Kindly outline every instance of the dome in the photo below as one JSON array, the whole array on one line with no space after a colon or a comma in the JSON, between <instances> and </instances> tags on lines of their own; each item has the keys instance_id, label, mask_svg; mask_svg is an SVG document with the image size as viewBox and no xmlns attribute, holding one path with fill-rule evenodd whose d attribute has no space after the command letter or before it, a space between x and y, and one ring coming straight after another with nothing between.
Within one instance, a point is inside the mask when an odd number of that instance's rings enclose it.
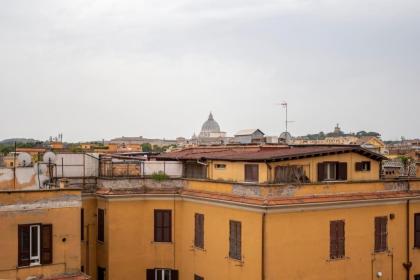
<instances>
[{"instance_id":1,"label":"dome","mask_svg":"<svg viewBox=\"0 0 420 280\"><path fill-rule=\"evenodd\" d=\"M202 125L201 133L220 133L220 127L218 123L213 119L213 116L211 112L210 114L207 121Z\"/></svg>"}]
</instances>

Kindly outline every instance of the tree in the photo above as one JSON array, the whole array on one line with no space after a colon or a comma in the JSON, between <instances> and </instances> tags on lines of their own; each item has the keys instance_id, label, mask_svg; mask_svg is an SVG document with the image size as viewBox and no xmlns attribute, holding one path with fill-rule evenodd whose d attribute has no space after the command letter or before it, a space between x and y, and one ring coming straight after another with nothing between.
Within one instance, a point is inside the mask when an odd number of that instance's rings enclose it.
<instances>
[{"instance_id":1,"label":"tree","mask_svg":"<svg viewBox=\"0 0 420 280\"><path fill-rule=\"evenodd\" d=\"M142 151L145 152L151 152L152 150L152 145L149 143L144 143L140 146L142 147Z\"/></svg>"}]
</instances>

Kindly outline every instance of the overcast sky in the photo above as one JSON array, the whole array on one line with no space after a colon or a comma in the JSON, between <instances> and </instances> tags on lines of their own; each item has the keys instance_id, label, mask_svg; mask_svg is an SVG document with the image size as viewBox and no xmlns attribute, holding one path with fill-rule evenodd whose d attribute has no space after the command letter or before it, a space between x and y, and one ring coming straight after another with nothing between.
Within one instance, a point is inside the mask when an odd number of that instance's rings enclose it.
<instances>
[{"instance_id":1,"label":"overcast sky","mask_svg":"<svg viewBox=\"0 0 420 280\"><path fill-rule=\"evenodd\" d=\"M30 137L43 140L62 132L66 141L107 139L119 136L136 136L173 138L179 136L190 137L194 132L198 133L211 110L222 129L231 135L238 130L246 128L259 128L268 135L277 135L284 130L284 110L276 104L286 100L289 104L290 131L294 135L331 131L338 122L344 131L353 132L360 130L378 131L387 139L420 137L420 0L354 0L348 1L326 0L167 0L115 0L58 0L42 1L0 0L0 96L1 112L0 139L15 137Z\"/></svg>"}]
</instances>

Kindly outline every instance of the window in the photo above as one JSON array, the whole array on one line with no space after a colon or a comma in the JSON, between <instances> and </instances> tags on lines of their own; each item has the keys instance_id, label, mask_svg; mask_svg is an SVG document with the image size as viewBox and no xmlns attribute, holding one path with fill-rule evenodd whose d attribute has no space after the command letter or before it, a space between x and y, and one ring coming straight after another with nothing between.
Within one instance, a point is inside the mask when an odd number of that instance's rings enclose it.
<instances>
[{"instance_id":1,"label":"window","mask_svg":"<svg viewBox=\"0 0 420 280\"><path fill-rule=\"evenodd\" d=\"M375 217L375 252L382 252L387 250L387 218L386 216L384 217Z\"/></svg>"},{"instance_id":2,"label":"window","mask_svg":"<svg viewBox=\"0 0 420 280\"><path fill-rule=\"evenodd\" d=\"M204 280L204 277L194 274L194 280Z\"/></svg>"},{"instance_id":3,"label":"window","mask_svg":"<svg viewBox=\"0 0 420 280\"><path fill-rule=\"evenodd\" d=\"M97 280L105 280L106 278L106 269L102 267L99 267L98 265L97 270Z\"/></svg>"},{"instance_id":4,"label":"window","mask_svg":"<svg viewBox=\"0 0 420 280\"><path fill-rule=\"evenodd\" d=\"M172 227L171 222L171 210L155 210L154 213L154 241L157 242L171 242L171 231Z\"/></svg>"},{"instance_id":5,"label":"window","mask_svg":"<svg viewBox=\"0 0 420 280\"><path fill-rule=\"evenodd\" d=\"M328 181L343 180L347 180L347 163L345 162L320 162L322 163L318 163L318 181Z\"/></svg>"},{"instance_id":6,"label":"window","mask_svg":"<svg viewBox=\"0 0 420 280\"><path fill-rule=\"evenodd\" d=\"M80 221L81 227L81 239L83 242L84 238L84 210L85 209L81 208L81 223Z\"/></svg>"},{"instance_id":7,"label":"window","mask_svg":"<svg viewBox=\"0 0 420 280\"><path fill-rule=\"evenodd\" d=\"M184 176L187 178L207 179L207 166L203 164L200 164L196 162L186 162L184 165Z\"/></svg>"},{"instance_id":8,"label":"window","mask_svg":"<svg viewBox=\"0 0 420 280\"><path fill-rule=\"evenodd\" d=\"M414 280L420 280L420 274L416 274L418 275L414 275Z\"/></svg>"},{"instance_id":9,"label":"window","mask_svg":"<svg viewBox=\"0 0 420 280\"><path fill-rule=\"evenodd\" d=\"M105 210L103 209L98 209L98 238L97 236L98 241L102 242L106 241L104 239L104 220Z\"/></svg>"},{"instance_id":10,"label":"window","mask_svg":"<svg viewBox=\"0 0 420 280\"><path fill-rule=\"evenodd\" d=\"M371 166L370 161L363 161L361 162L356 162L355 165L355 170L358 171L369 171L371 170Z\"/></svg>"},{"instance_id":11,"label":"window","mask_svg":"<svg viewBox=\"0 0 420 280\"><path fill-rule=\"evenodd\" d=\"M204 216L203 214L195 213L195 223L194 242L194 246L199 248L204 249Z\"/></svg>"},{"instance_id":12,"label":"window","mask_svg":"<svg viewBox=\"0 0 420 280\"><path fill-rule=\"evenodd\" d=\"M302 183L309 182L309 180L305 173L303 166L279 166L275 167L274 183Z\"/></svg>"},{"instance_id":13,"label":"window","mask_svg":"<svg viewBox=\"0 0 420 280\"><path fill-rule=\"evenodd\" d=\"M245 182L258 182L259 172L258 164L245 164Z\"/></svg>"},{"instance_id":14,"label":"window","mask_svg":"<svg viewBox=\"0 0 420 280\"><path fill-rule=\"evenodd\" d=\"M226 164L216 164L214 165L216 169L225 169L226 168Z\"/></svg>"},{"instance_id":15,"label":"window","mask_svg":"<svg viewBox=\"0 0 420 280\"><path fill-rule=\"evenodd\" d=\"M414 226L415 230L414 242L415 244L413 245L417 248L420 248L420 213L416 213L415 216Z\"/></svg>"},{"instance_id":16,"label":"window","mask_svg":"<svg viewBox=\"0 0 420 280\"><path fill-rule=\"evenodd\" d=\"M157 268L155 269L147 269L146 272L146 280L178 280L179 277L177 276L179 275L178 270L169 269Z\"/></svg>"},{"instance_id":17,"label":"window","mask_svg":"<svg viewBox=\"0 0 420 280\"><path fill-rule=\"evenodd\" d=\"M241 222L237 221L232 221L232 220L228 223L230 224L229 239L229 257L233 259L240 260L241 260Z\"/></svg>"},{"instance_id":18,"label":"window","mask_svg":"<svg viewBox=\"0 0 420 280\"><path fill-rule=\"evenodd\" d=\"M330 259L336 259L343 258L345 255L345 233L344 229L345 225L344 220L338 220L336 221L331 221L330 224Z\"/></svg>"},{"instance_id":19,"label":"window","mask_svg":"<svg viewBox=\"0 0 420 280\"><path fill-rule=\"evenodd\" d=\"M18 266L27 266L43 264L48 264L52 263L52 224L27 224L25 225L18 225Z\"/></svg>"}]
</instances>

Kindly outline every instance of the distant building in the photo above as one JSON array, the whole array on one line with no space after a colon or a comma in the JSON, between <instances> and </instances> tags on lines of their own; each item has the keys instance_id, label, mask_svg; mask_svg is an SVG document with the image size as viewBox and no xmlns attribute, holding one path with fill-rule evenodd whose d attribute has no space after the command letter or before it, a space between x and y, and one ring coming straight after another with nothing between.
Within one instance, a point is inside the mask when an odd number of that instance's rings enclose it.
<instances>
[{"instance_id":1,"label":"distant building","mask_svg":"<svg viewBox=\"0 0 420 280\"><path fill-rule=\"evenodd\" d=\"M226 133L221 131L219 124L215 121L213 116L211 112L208 118L203 124L200 132L198 136L197 137L194 133L190 141L189 142L188 140L189 144L198 145L216 145L225 144L230 140L226 137Z\"/></svg>"},{"instance_id":2,"label":"distant building","mask_svg":"<svg viewBox=\"0 0 420 280\"><path fill-rule=\"evenodd\" d=\"M260 143L264 143L264 135L265 135L261 130L257 129L243 129L245 130L241 130L236 133L235 133L233 141L235 143L243 144Z\"/></svg>"},{"instance_id":3,"label":"distant building","mask_svg":"<svg viewBox=\"0 0 420 280\"><path fill-rule=\"evenodd\" d=\"M143 144L148 143L152 145L156 145L161 147L164 146L175 145L177 144L177 140L160 139L152 138L145 138L141 136L135 137L127 137L123 136L121 137L112 139L107 143L112 144L139 144Z\"/></svg>"}]
</instances>

